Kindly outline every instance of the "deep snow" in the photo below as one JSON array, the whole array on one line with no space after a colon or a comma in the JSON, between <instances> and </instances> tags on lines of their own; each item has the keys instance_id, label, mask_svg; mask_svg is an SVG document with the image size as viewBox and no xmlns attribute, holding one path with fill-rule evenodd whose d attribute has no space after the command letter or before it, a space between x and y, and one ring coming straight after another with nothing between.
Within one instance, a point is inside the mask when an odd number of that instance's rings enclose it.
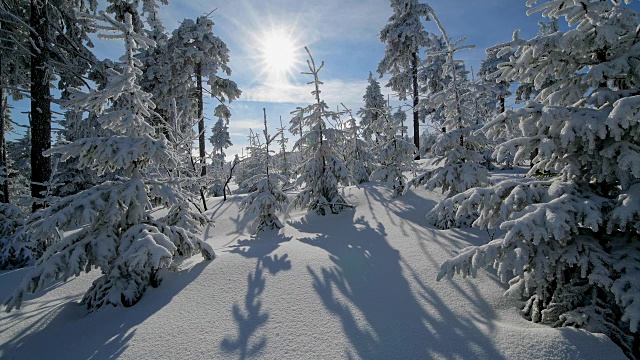
<instances>
[{"instance_id":1,"label":"deep snow","mask_svg":"<svg viewBox=\"0 0 640 360\"><path fill-rule=\"evenodd\" d=\"M504 286L489 272L483 272L475 279L435 280L440 265L462 248L487 242L488 232L466 229L438 230L425 224L424 216L442 196L422 189L412 189L403 197L391 200L391 191L375 184L345 188L345 197L356 209L323 217L298 211L284 218L285 229L251 236L248 226L252 219L237 209L243 195L232 195L225 203L219 198L211 199L209 215L216 225L205 229L205 236L216 250L217 259L205 263L197 256L184 262L180 273L163 272L163 283L159 288L149 289L138 304L130 308L108 308L89 315L77 302L97 274L90 273L61 284L55 284L38 297L29 297L20 310L0 315L0 359L221 359L236 358L297 359L427 359L432 358L503 359L624 359L624 353L605 336L570 328L556 329L528 322L520 316L513 300L503 297ZM5 299L28 269L0 272L0 298ZM505 172L501 176L518 176Z\"/></svg>"}]
</instances>

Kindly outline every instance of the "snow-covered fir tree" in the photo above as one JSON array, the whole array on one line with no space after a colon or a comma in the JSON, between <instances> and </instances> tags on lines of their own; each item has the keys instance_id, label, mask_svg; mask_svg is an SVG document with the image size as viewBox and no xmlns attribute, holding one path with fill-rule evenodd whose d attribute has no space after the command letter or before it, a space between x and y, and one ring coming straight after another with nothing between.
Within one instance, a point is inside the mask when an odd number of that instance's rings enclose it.
<instances>
[{"instance_id":1,"label":"snow-covered fir tree","mask_svg":"<svg viewBox=\"0 0 640 360\"><path fill-rule=\"evenodd\" d=\"M241 165L241 169L236 176L236 183L238 183L240 189L250 192L256 191L256 183L252 181L246 181L249 179L255 178L255 176L264 173L264 167L265 165L260 155L262 152L263 145L259 134L254 133L252 129L249 129L248 142L249 144L246 149L246 154Z\"/></svg>"},{"instance_id":2,"label":"snow-covered fir tree","mask_svg":"<svg viewBox=\"0 0 640 360\"><path fill-rule=\"evenodd\" d=\"M392 114L393 120L396 124L399 124L400 137L403 139L407 139L408 137L408 127L404 124L407 120L407 115L405 111L400 107L398 107L398 109Z\"/></svg>"},{"instance_id":3,"label":"snow-covered fir tree","mask_svg":"<svg viewBox=\"0 0 640 360\"><path fill-rule=\"evenodd\" d=\"M514 93L515 93L515 103L518 104L525 103L536 97L539 91L543 86L534 84L534 80L532 77L527 79L523 79L518 83ZM558 19L553 19L553 18L548 21L542 21L538 23L539 27L537 35L540 36L545 36L553 34L559 30L559 26ZM490 48L489 51L494 52L502 50L500 53L500 57L512 55L511 54L513 50L509 48ZM554 76L551 74L545 74L544 87L550 86L554 80ZM515 32L513 37L518 37L520 32ZM538 78L534 79L539 83L543 79Z\"/></svg>"},{"instance_id":4,"label":"snow-covered fir tree","mask_svg":"<svg viewBox=\"0 0 640 360\"><path fill-rule=\"evenodd\" d=\"M400 196L406 191L407 185L407 178L404 173L413 169L413 161L417 150L413 144L405 140L399 134L401 124L395 120L397 118L386 115L385 128L381 129L378 145L373 148L377 159L377 166L371 175L371 180L376 180L381 181L389 185L394 191L394 196Z\"/></svg>"},{"instance_id":5,"label":"snow-covered fir tree","mask_svg":"<svg viewBox=\"0 0 640 360\"><path fill-rule=\"evenodd\" d=\"M495 80L495 76L498 72L498 66L502 63L507 62L512 54L510 52L506 52L501 53L501 56L497 56L497 49L492 48L487 51L487 58L481 62L480 68L478 72L479 79L489 84L493 84L496 97L497 106L494 107L497 114L504 112L506 109L506 100L511 94L510 90L509 90L511 83L505 80L497 81Z\"/></svg>"},{"instance_id":6,"label":"snow-covered fir tree","mask_svg":"<svg viewBox=\"0 0 640 360\"><path fill-rule=\"evenodd\" d=\"M24 266L33 260L33 252L28 242L24 240L24 220L27 216L25 212L19 207L13 204L7 203L0 203L0 270L19 268Z\"/></svg>"},{"instance_id":7,"label":"snow-covered fir tree","mask_svg":"<svg viewBox=\"0 0 640 360\"><path fill-rule=\"evenodd\" d=\"M30 190L30 185L31 179L30 175L31 163L30 159L31 149L30 129L27 129L25 133L19 138L14 141L7 142L8 166L8 176L10 180L9 192L10 198L10 202L18 206L25 212L30 212L32 208L32 200Z\"/></svg>"},{"instance_id":8,"label":"snow-covered fir tree","mask_svg":"<svg viewBox=\"0 0 640 360\"><path fill-rule=\"evenodd\" d=\"M522 313L530 320L556 326L572 326L606 334L632 358L639 357L640 305L640 141L640 67L637 60L640 56L639 14L619 1L596 1L553 0L542 2L529 12L541 11L548 19L566 19L569 31L555 31L527 40L520 39L516 32L513 41L500 46L499 54L514 51L508 63L500 65L498 80L532 83L537 94L525 107L506 111L484 127L484 131L494 139L509 139L498 146L495 152L498 159L514 155L516 161L528 160L535 152L534 162L527 179L506 180L488 188L472 189L436 205L429 217L431 222L442 227L466 225L472 221L475 227L501 228L506 234L483 245L468 248L442 266L439 278L458 274L475 276L478 269L493 265L501 280L510 284L507 293L526 300Z\"/></svg>"},{"instance_id":9,"label":"snow-covered fir tree","mask_svg":"<svg viewBox=\"0 0 640 360\"><path fill-rule=\"evenodd\" d=\"M305 47L309 57L307 61L309 72L302 73L313 76L314 91L310 92L315 96L315 103L308 105L300 111L304 115L300 120L300 124L310 129L296 142L294 148L301 152L303 161L298 170L299 176L296 181L296 185L302 188L290 205L299 208L305 207L321 215L325 215L329 211L336 214L350 207L339 191L339 184L349 184L349 171L337 155L336 151L343 137L343 131L328 126L329 121L336 121L339 116L337 112L330 111L328 106L320 97L320 86L319 73L324 65L323 61L318 68L309 50Z\"/></svg>"},{"instance_id":10,"label":"snow-covered fir tree","mask_svg":"<svg viewBox=\"0 0 640 360\"><path fill-rule=\"evenodd\" d=\"M466 76L466 71L459 61L454 60L455 53L460 50L473 47L460 44L464 39L452 42L435 13L431 13L431 17L437 25L442 33L446 46L445 52L447 59L444 69L451 79L440 92L431 95L427 102L430 108L444 108L443 115L444 121L441 125L443 130L430 150L434 154L436 167L428 171L412 180L413 185L423 185L430 190L439 188L449 197L471 188L488 184L488 176L487 169L482 165L484 158L481 153L485 140L484 134L478 132L481 126L476 109L477 94L471 90L469 82Z\"/></svg>"},{"instance_id":11,"label":"snow-covered fir tree","mask_svg":"<svg viewBox=\"0 0 640 360\"><path fill-rule=\"evenodd\" d=\"M360 109L357 113L360 117L360 126L364 140L370 143L376 139L385 127L387 104L382 94L379 82L374 78L372 73L369 73L368 84L363 98L364 102L364 107Z\"/></svg>"},{"instance_id":12,"label":"snow-covered fir tree","mask_svg":"<svg viewBox=\"0 0 640 360\"><path fill-rule=\"evenodd\" d=\"M375 165L376 160L370 149L370 145L360 136L363 132L357 123L350 110L346 106L342 105L344 109L343 112L349 116L345 124L345 144L344 149L345 151L344 162L350 173L351 183L357 185L368 181ZM382 133L384 129L378 127L377 138Z\"/></svg>"},{"instance_id":13,"label":"snow-covered fir tree","mask_svg":"<svg viewBox=\"0 0 640 360\"><path fill-rule=\"evenodd\" d=\"M430 103L430 96L438 93L444 90L447 85L451 82L451 72L446 70L447 62L447 57L446 53L447 45L443 37L430 33L431 42L425 50L424 60L420 65L418 72L418 77L419 91L421 95L419 106L419 110L420 120L425 122L428 120L439 129L441 129L441 124L445 121L444 116L444 105L440 104L438 108L433 108L434 104ZM458 70L463 71L461 70L457 64ZM421 148L423 147L421 142Z\"/></svg>"},{"instance_id":14,"label":"snow-covered fir tree","mask_svg":"<svg viewBox=\"0 0 640 360\"><path fill-rule=\"evenodd\" d=\"M288 184L291 177L291 156L287 154L287 145L289 138L285 137L285 131L287 130L284 126L282 122L282 118L280 115L280 126L277 130L280 135L276 140L280 148L279 160L280 168L280 174L286 178Z\"/></svg>"},{"instance_id":15,"label":"snow-covered fir tree","mask_svg":"<svg viewBox=\"0 0 640 360\"><path fill-rule=\"evenodd\" d=\"M181 24L172 34L167 43L167 51L171 69L171 87L173 91L172 98L180 99L178 106L183 109L182 104L190 104L189 108L193 111L190 115L197 120L198 128L198 145L201 171L202 175L206 175L205 156L206 158L205 141L204 106L204 91L203 86L205 79L209 88L207 92L220 103L215 110L215 116L228 120L229 113L226 103L237 99L241 93L235 82L220 75L231 76L231 70L228 65L229 59L229 50L226 44L217 36L213 34L214 22L207 16L200 16L196 20L184 19Z\"/></svg>"},{"instance_id":16,"label":"snow-covered fir tree","mask_svg":"<svg viewBox=\"0 0 640 360\"><path fill-rule=\"evenodd\" d=\"M209 140L214 150L213 159L217 160L216 164L224 164L226 153L223 151L233 145L230 138L228 123L223 118L219 118L215 125L213 126L212 130L212 134Z\"/></svg>"},{"instance_id":17,"label":"snow-covered fir tree","mask_svg":"<svg viewBox=\"0 0 640 360\"><path fill-rule=\"evenodd\" d=\"M420 148L419 139L420 134L419 127L419 94L418 75L420 60L420 49L431 46L431 39L428 33L424 28L422 21L429 21L432 10L430 6L417 0L391 0L390 3L393 13L381 31L380 38L385 45L385 54L379 65L377 70L380 75L389 74L391 77L387 86L397 93L400 100L412 99L413 105L413 137L416 148Z\"/></svg>"},{"instance_id":18,"label":"snow-covered fir tree","mask_svg":"<svg viewBox=\"0 0 640 360\"><path fill-rule=\"evenodd\" d=\"M269 147L276 139L281 134L277 133L273 136L268 134L266 110L263 108L264 116L264 141L263 145L255 149L255 157L262 161L264 172L244 181L253 183L256 190L248 194L241 203L241 207L251 213L257 215L253 223L253 228L256 233L266 229L282 228L283 226L275 213L284 211L289 203L287 195L281 189L282 185L286 184L289 180L285 176L275 173L272 165L272 158Z\"/></svg>"},{"instance_id":19,"label":"snow-covered fir tree","mask_svg":"<svg viewBox=\"0 0 640 360\"><path fill-rule=\"evenodd\" d=\"M101 11L96 19L104 23L94 25L99 29L110 33L102 34L103 38L124 40L126 53L121 59L121 72L111 68L106 88L85 93L73 90L67 107L97 113L100 125L114 132L116 136L86 138L58 147L51 152L61 153L63 161L74 156L79 168L92 168L99 174L119 171L120 176L117 180L106 182L74 195L70 195L32 215L25 226L30 242L39 245L47 243L46 251L38 260L35 266L5 302L7 311L20 307L25 293L32 293L44 289L51 281L64 280L96 267L102 274L84 295L82 302L91 311L108 305L119 306L131 306L139 300L148 286L159 286L161 269L177 269L175 259L199 252L208 260L214 257L213 249L198 237L199 227L207 221L202 215L193 213L178 188L179 184L145 178L145 169L151 164L173 166L174 160L163 137L155 138L155 129L145 120L150 117L154 106L149 94L142 91L136 80L141 73L139 60L134 57L136 51L153 45L152 41L134 31L131 15L125 14L125 23L120 23ZM159 198L168 209L167 215L157 218L152 215L151 198Z\"/></svg>"}]
</instances>

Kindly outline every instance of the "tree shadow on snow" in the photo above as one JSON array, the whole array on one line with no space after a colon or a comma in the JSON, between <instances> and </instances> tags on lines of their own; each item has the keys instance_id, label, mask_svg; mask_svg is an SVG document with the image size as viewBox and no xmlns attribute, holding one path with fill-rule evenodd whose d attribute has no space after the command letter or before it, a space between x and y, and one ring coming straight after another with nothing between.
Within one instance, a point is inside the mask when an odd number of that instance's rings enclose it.
<instances>
[{"instance_id":1,"label":"tree shadow on snow","mask_svg":"<svg viewBox=\"0 0 640 360\"><path fill-rule=\"evenodd\" d=\"M264 335L258 339L252 339L255 333L261 326L265 325L269 318L269 314L262 309L262 304L260 297L264 290L266 282L260 259L258 259L255 271L248 274L247 279L247 291L244 301L244 311L242 311L239 304L234 304L232 308L233 316L238 326L238 334L235 338L229 337L225 337L221 342L220 347L224 352L237 354L239 359L246 359L257 355L266 348L267 339Z\"/></svg>"},{"instance_id":2,"label":"tree shadow on snow","mask_svg":"<svg viewBox=\"0 0 640 360\"><path fill-rule=\"evenodd\" d=\"M274 251L283 243L290 241L293 237L289 236L285 236L275 230L266 230L268 231L263 231L247 239L239 239L236 244L227 247L228 252L238 254L248 258L254 258L261 259L272 253Z\"/></svg>"},{"instance_id":3,"label":"tree shadow on snow","mask_svg":"<svg viewBox=\"0 0 640 360\"><path fill-rule=\"evenodd\" d=\"M402 260L399 251L391 247L386 239L387 235L382 222L374 228L363 218L350 219L345 215L336 220L344 224L332 226L312 225L304 220L291 224L305 231L313 232L318 227L322 227L323 231L301 239L304 243L321 248L329 253L334 266L317 270L309 266L308 270L313 280L313 286L326 308L340 318L345 333L357 354L347 353L347 358L384 359L426 359L434 357L457 358L502 358L478 324L470 319L460 319L435 292L424 286L420 294L415 294L403 273ZM473 298L479 294L468 294ZM425 309L427 303L432 309Z\"/></svg>"},{"instance_id":4,"label":"tree shadow on snow","mask_svg":"<svg viewBox=\"0 0 640 360\"><path fill-rule=\"evenodd\" d=\"M269 313L262 308L261 296L266 286L265 269L272 275L291 269L291 262L288 258L288 253L281 256L277 254L269 255L274 251L284 242L290 241L292 237L286 237L274 230L262 232L250 239L239 240L237 244L230 247L230 253L235 253L247 258L256 258L256 268L247 274L247 289L243 306L236 302L232 307L233 317L238 327L238 335L225 337L220 344L220 348L226 353L236 355L238 359L245 359L257 356L266 348L267 342L266 335L255 339L257 330L268 322Z\"/></svg>"},{"instance_id":5,"label":"tree shadow on snow","mask_svg":"<svg viewBox=\"0 0 640 360\"><path fill-rule=\"evenodd\" d=\"M163 271L163 281L160 287L148 290L135 306L128 308L105 308L89 314L83 306L66 298L47 300L46 304L36 301L31 301L22 309L16 312L16 319L21 320L34 316L40 317L37 321L20 332L9 341L0 345L0 350L6 357L14 359L61 358L76 358L80 359L95 358L117 358L128 348L128 344L135 335L136 327L164 307L185 287L198 277L209 262L198 262L190 269L172 273ZM55 349L64 349L64 353L53 353L46 346L55 342Z\"/></svg>"}]
</instances>

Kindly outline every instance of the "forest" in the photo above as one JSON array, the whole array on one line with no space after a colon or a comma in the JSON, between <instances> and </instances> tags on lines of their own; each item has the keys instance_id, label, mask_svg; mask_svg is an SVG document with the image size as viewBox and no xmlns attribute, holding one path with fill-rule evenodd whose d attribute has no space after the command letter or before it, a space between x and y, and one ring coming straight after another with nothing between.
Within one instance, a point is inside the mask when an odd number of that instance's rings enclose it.
<instances>
[{"instance_id":1,"label":"forest","mask_svg":"<svg viewBox=\"0 0 640 360\"><path fill-rule=\"evenodd\" d=\"M168 32L159 13L169 0L5 0L0 3L0 296L6 311L0 318L0 357L11 359L45 356L23 343L54 347L59 358L424 358L595 358L640 358L640 17L633 0L527 0L528 14L544 17L535 36L526 39L514 28L510 40L487 48L478 70L468 66L460 55L476 47L465 38L452 37L436 11L424 0L388 0L388 20L376 35L384 47L376 69L370 69L360 108L326 102L325 69L334 67L310 46L299 45L308 104L292 106L288 114L256 113L261 128L251 129L241 153L231 153L234 106L244 92L234 79L230 49L217 32L218 9L181 22ZM192 353L183 345L205 333L237 331L237 339L225 337ZM56 332L68 331L79 336L102 322L106 328L81 344L56 345ZM200 329L171 340L162 334L185 318ZM96 41L107 40L118 57L100 59L93 48ZM164 341L180 344L167 353L152 353ZM19 100L31 104L25 115L12 111ZM276 57L271 66L287 60Z\"/></svg>"}]
</instances>

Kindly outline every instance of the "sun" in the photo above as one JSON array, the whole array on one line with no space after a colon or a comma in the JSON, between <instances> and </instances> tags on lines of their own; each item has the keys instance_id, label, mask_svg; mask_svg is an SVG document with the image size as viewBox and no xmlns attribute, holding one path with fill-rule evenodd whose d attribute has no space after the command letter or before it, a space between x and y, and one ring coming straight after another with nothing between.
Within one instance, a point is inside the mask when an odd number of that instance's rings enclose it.
<instances>
[{"instance_id":1,"label":"sun","mask_svg":"<svg viewBox=\"0 0 640 360\"><path fill-rule=\"evenodd\" d=\"M285 32L279 31L273 31L266 34L261 40L261 58L266 68L266 72L270 75L278 77L286 76L287 73L291 73L296 64L297 54L299 50L294 41Z\"/></svg>"}]
</instances>

